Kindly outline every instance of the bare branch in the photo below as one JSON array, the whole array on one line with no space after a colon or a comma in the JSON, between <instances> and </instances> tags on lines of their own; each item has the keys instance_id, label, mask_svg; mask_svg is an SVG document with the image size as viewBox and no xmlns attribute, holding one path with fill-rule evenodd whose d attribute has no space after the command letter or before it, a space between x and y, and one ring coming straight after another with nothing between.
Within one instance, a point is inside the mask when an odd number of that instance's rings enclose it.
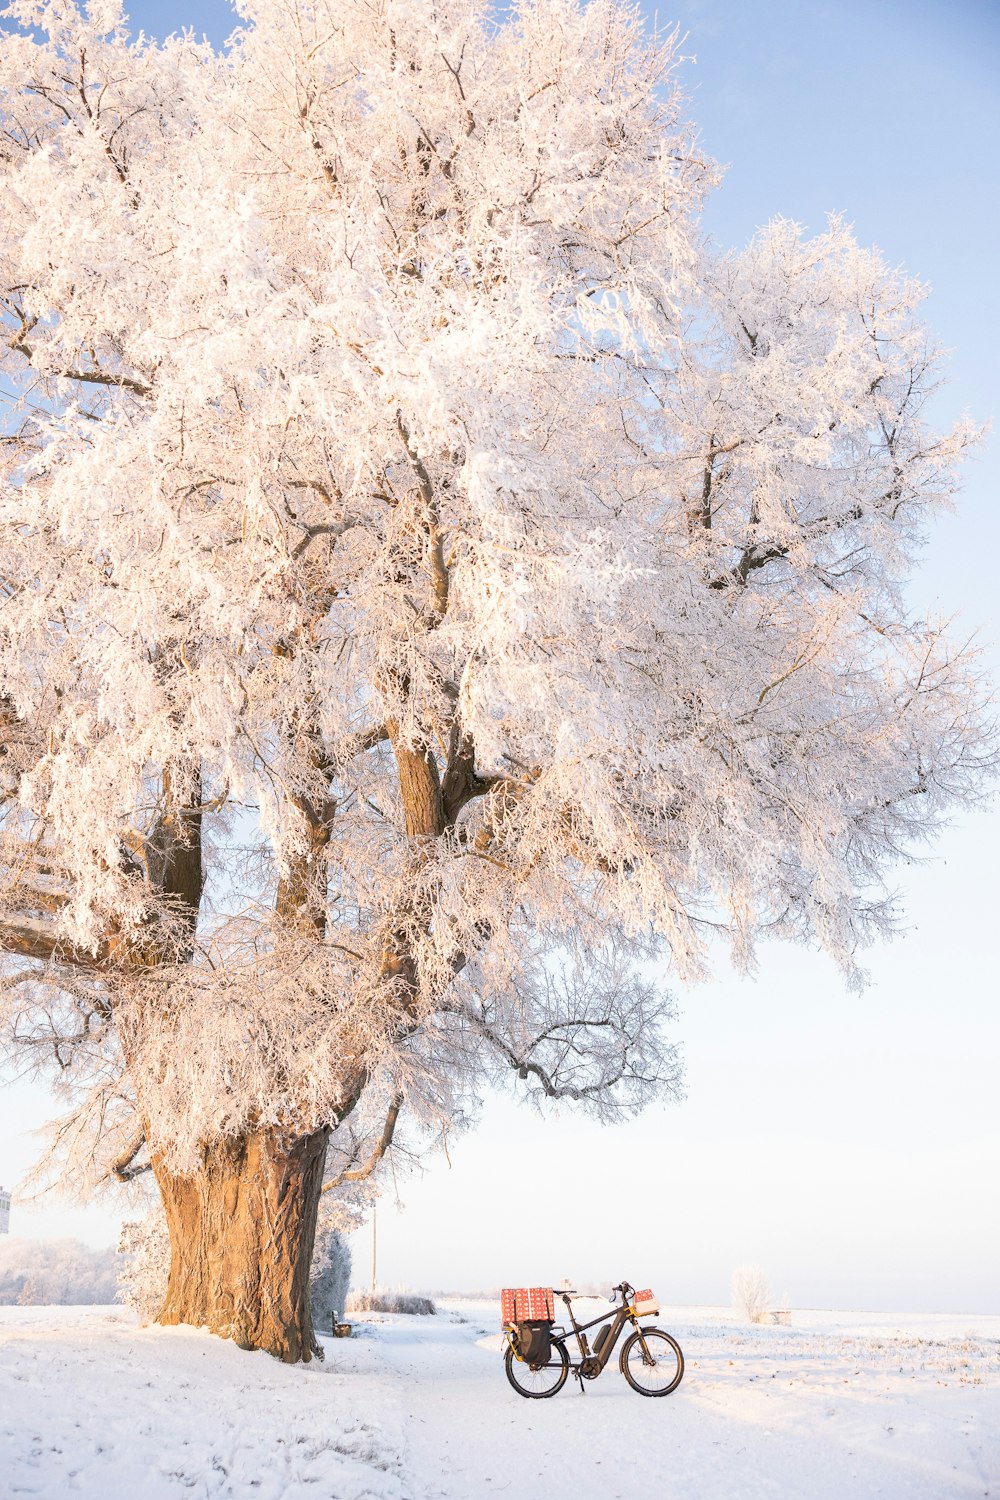
<instances>
[{"instance_id":1,"label":"bare branch","mask_svg":"<svg viewBox=\"0 0 1000 1500\"><path fill-rule=\"evenodd\" d=\"M330 1192L347 1183L356 1183L370 1178L389 1148L392 1142L403 1101L402 1095L396 1094L389 1107L381 1134L365 1164L361 1167L346 1169L323 1184L322 1193Z\"/></svg>"},{"instance_id":2,"label":"bare branch","mask_svg":"<svg viewBox=\"0 0 1000 1500\"><path fill-rule=\"evenodd\" d=\"M139 1130L120 1154L109 1165L108 1174L121 1182L126 1183L151 1170L151 1164L147 1162L134 1166L135 1160L146 1143L144 1131Z\"/></svg>"}]
</instances>

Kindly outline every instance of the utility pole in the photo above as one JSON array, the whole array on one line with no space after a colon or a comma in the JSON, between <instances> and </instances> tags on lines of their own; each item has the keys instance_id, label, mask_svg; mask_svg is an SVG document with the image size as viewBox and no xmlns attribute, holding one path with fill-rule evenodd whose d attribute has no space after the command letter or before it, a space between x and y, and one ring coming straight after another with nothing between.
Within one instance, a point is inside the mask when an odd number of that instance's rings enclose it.
<instances>
[{"instance_id":1,"label":"utility pole","mask_svg":"<svg viewBox=\"0 0 1000 1500\"><path fill-rule=\"evenodd\" d=\"M376 1287L376 1263L377 1241L377 1206L373 1204L372 1221L372 1257L371 1290L374 1295Z\"/></svg>"}]
</instances>

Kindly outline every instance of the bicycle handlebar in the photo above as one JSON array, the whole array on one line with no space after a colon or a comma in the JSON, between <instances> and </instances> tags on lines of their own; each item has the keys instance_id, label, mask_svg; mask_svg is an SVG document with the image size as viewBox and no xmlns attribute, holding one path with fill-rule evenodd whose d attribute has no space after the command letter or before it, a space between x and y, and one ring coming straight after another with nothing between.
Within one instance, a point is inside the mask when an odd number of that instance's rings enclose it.
<instances>
[{"instance_id":1,"label":"bicycle handlebar","mask_svg":"<svg viewBox=\"0 0 1000 1500\"><path fill-rule=\"evenodd\" d=\"M626 1281L625 1281L613 1287L610 1300L614 1303L614 1294L619 1292L622 1294L623 1300L627 1301L630 1293L634 1293L634 1288ZM580 1294L575 1289L569 1288L556 1288L554 1294L564 1299Z\"/></svg>"}]
</instances>

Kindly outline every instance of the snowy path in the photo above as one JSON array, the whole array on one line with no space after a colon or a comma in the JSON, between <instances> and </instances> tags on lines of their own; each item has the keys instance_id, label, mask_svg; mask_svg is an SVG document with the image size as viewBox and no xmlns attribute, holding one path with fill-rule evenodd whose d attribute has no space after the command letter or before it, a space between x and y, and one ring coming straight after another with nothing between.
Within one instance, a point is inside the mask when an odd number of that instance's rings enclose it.
<instances>
[{"instance_id":1,"label":"snowy path","mask_svg":"<svg viewBox=\"0 0 1000 1500\"><path fill-rule=\"evenodd\" d=\"M326 1366L290 1369L192 1330L139 1329L118 1309L0 1309L0 1494L56 1500L476 1500L498 1493L527 1500L572 1500L668 1494L690 1500L942 1500L1000 1494L1000 1340L994 1337L808 1328L728 1329L717 1319L660 1320L679 1335L687 1357L687 1377L675 1395L655 1402L633 1395L613 1367L581 1397L573 1380L552 1402L525 1402L512 1393L503 1376L492 1309L468 1304L433 1318L375 1318L351 1341L330 1341Z\"/></svg>"}]
</instances>

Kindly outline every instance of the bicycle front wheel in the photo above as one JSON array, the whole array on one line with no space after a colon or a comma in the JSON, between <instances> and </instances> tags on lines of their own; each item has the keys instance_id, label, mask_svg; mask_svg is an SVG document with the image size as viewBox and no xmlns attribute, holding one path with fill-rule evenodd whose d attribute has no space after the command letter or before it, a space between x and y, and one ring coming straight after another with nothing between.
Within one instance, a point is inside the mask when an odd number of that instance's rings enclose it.
<instances>
[{"instance_id":1,"label":"bicycle front wheel","mask_svg":"<svg viewBox=\"0 0 1000 1500\"><path fill-rule=\"evenodd\" d=\"M652 1397L670 1394L680 1384L684 1371L684 1362L681 1348L671 1336L662 1330L644 1327L630 1336L623 1347L620 1358L620 1369L630 1386L641 1395Z\"/></svg>"},{"instance_id":2,"label":"bicycle front wheel","mask_svg":"<svg viewBox=\"0 0 1000 1500\"><path fill-rule=\"evenodd\" d=\"M565 1345L553 1341L549 1361L546 1365L534 1368L524 1361L517 1358L509 1345L505 1355L505 1370L509 1382L520 1395L527 1398L538 1399L554 1396L566 1382L569 1366L569 1358Z\"/></svg>"}]
</instances>

